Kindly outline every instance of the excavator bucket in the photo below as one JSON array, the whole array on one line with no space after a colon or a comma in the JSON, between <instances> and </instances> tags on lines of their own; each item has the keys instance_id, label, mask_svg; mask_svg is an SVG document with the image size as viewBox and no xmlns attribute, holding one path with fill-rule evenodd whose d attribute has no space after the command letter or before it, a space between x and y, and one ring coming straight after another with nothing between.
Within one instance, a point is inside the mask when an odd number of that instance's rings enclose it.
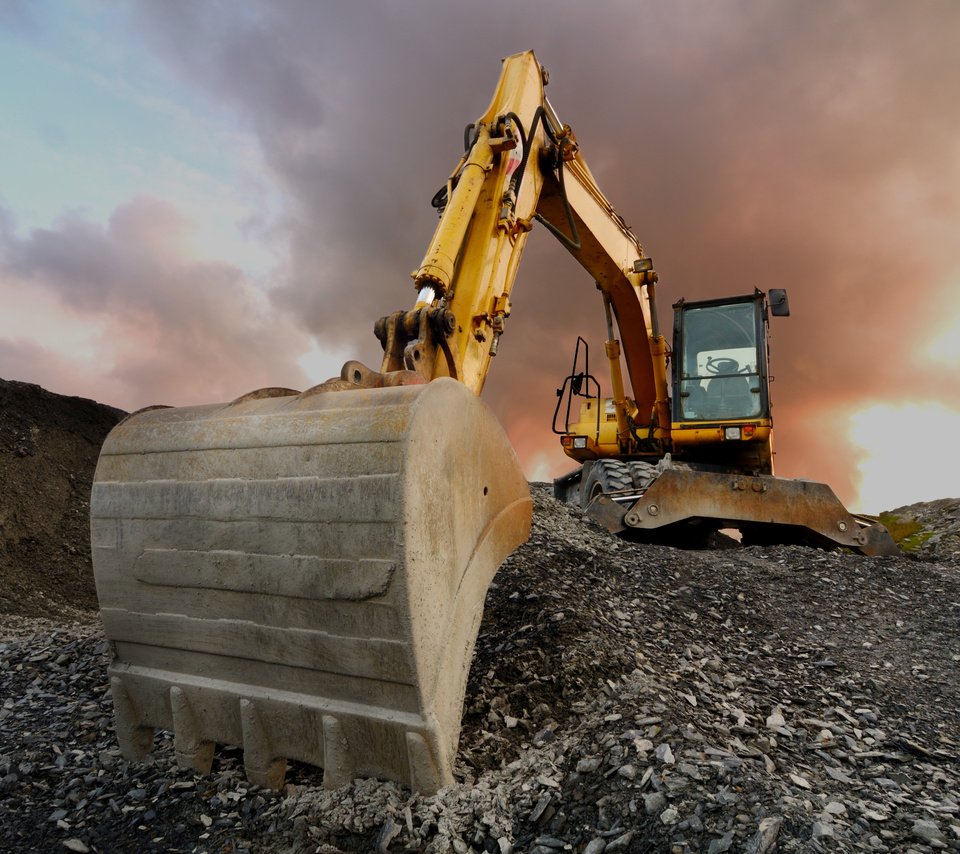
<instances>
[{"instance_id":1,"label":"excavator bucket","mask_svg":"<svg viewBox=\"0 0 960 854\"><path fill-rule=\"evenodd\" d=\"M452 782L466 680L487 589L500 564L530 534L530 491L507 438L488 408L460 382L441 378L428 384L344 391L265 389L225 405L146 409L116 426L102 449L91 499L93 562L102 618L114 654L109 670L120 747L125 758L141 758L151 749L155 729L172 731L177 762L202 773L209 771L216 743L242 747L247 776L256 784L277 789L283 782L287 758L324 767L324 785L337 787L358 776L387 777L428 793Z\"/></svg>"}]
</instances>

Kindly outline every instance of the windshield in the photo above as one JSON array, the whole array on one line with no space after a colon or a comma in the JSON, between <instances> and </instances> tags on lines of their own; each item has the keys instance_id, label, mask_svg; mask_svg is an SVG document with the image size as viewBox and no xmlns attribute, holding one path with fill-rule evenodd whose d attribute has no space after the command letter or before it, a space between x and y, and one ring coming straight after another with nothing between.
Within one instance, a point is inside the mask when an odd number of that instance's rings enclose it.
<instances>
[{"instance_id":1,"label":"windshield","mask_svg":"<svg viewBox=\"0 0 960 854\"><path fill-rule=\"evenodd\" d=\"M755 304L750 302L688 309L684 312L680 386L680 417L684 420L712 420L757 417L761 410Z\"/></svg>"}]
</instances>

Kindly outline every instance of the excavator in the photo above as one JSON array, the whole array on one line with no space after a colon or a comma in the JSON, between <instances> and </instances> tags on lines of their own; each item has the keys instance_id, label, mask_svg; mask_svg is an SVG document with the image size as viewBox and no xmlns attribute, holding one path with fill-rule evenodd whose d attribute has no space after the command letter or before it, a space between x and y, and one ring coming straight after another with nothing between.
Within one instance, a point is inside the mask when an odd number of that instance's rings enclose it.
<instances>
[{"instance_id":1,"label":"excavator","mask_svg":"<svg viewBox=\"0 0 960 854\"><path fill-rule=\"evenodd\" d=\"M170 732L179 765L208 774L217 744L242 748L245 773L254 785L281 788L289 759L323 767L323 786L337 787L363 776L396 780L427 794L452 783L467 675L489 585L500 565L530 535L532 505L529 486L503 429L479 396L511 311L510 295L527 237L538 222L582 265L600 292L608 333L604 354L613 394L604 398L580 342L553 417L563 450L582 466L556 483L556 492L617 533L637 535L739 528L746 542L798 535L876 555L896 548L882 528L847 512L826 485L773 477L766 335L768 317L787 314L786 294L778 291L675 305L673 346L659 333L655 301L657 272L635 236L598 188L569 125L562 123L543 93L548 76L532 51L506 57L489 109L466 130L463 156L433 200L440 219L415 278L413 306L382 317L374 326L384 354L378 371L351 360L336 378L309 389L263 388L225 404L141 409L116 426L102 447L91 498L91 545L102 620L112 653L109 675L120 751L132 761L151 751L157 730Z\"/></svg>"}]
</instances>

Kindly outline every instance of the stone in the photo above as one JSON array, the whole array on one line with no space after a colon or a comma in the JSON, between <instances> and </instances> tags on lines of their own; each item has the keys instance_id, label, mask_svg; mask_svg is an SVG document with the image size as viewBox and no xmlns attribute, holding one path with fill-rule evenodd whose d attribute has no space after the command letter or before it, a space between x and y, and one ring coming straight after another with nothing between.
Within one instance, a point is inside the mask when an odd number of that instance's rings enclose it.
<instances>
[{"instance_id":1,"label":"stone","mask_svg":"<svg viewBox=\"0 0 960 854\"><path fill-rule=\"evenodd\" d=\"M394 821L393 818L388 816L382 826L375 842L377 854L387 854L390 844L401 832L401 826Z\"/></svg>"},{"instance_id":2,"label":"stone","mask_svg":"<svg viewBox=\"0 0 960 854\"><path fill-rule=\"evenodd\" d=\"M644 808L647 815L653 815L658 814L666 807L667 803L666 797L660 792L653 792L648 794L643 794L644 804Z\"/></svg>"},{"instance_id":3,"label":"stone","mask_svg":"<svg viewBox=\"0 0 960 854\"><path fill-rule=\"evenodd\" d=\"M830 767L826 767L825 770L828 776L837 781L846 784L852 783L852 779L846 774L838 769Z\"/></svg>"},{"instance_id":4,"label":"stone","mask_svg":"<svg viewBox=\"0 0 960 854\"><path fill-rule=\"evenodd\" d=\"M389 782L353 779L331 791L300 766L279 795L244 785L240 751L223 751L210 777L175 770L173 735L160 731L149 763L132 766L117 753L105 676L111 653L96 627L77 629L37 622L26 639L10 637L8 618L0 612L0 777L17 781L0 795L0 850L19 850L17 840L36 839L37 850L67 851L61 841L74 836L95 851L107 849L92 829L128 825L146 848L187 846L213 850L236 838L241 851L307 850L336 854L346 833L374 852L384 828L401 825L386 851L454 851L466 846L468 854L511 854L511 849L628 854L632 847L692 854L720 848L731 831L730 851L767 854L784 851L926 852L960 846L959 772L953 759L960 750L955 725L957 651L931 639L960 636L957 612L937 605L956 598L957 569L897 558L867 559L801 547L750 547L726 556L615 541L587 527L538 487L532 487L537 512L532 542L508 560L489 591L469 687L455 784L428 798ZM920 819L939 827L942 840L912 833ZM855 641L862 626L876 646L868 657ZM532 749L534 733L550 729L555 739ZM774 710L784 718L783 731L764 726ZM629 617L610 638L613 609ZM840 663L832 670L813 666L828 654ZM858 709L871 709L883 725L870 724ZM694 625L681 616L695 607L701 617ZM547 618L561 609L567 618L554 626ZM632 764L636 778L618 773ZM695 708L679 692L696 696Z\"/></svg>"},{"instance_id":5,"label":"stone","mask_svg":"<svg viewBox=\"0 0 960 854\"><path fill-rule=\"evenodd\" d=\"M588 757L579 760L576 766L576 771L579 773L591 773L597 770L600 766L602 761L600 757Z\"/></svg>"},{"instance_id":6,"label":"stone","mask_svg":"<svg viewBox=\"0 0 960 854\"><path fill-rule=\"evenodd\" d=\"M552 797L550 794L543 794L535 805L529 816L529 821L535 824L547 820L545 817L548 813L548 809L551 805Z\"/></svg>"},{"instance_id":7,"label":"stone","mask_svg":"<svg viewBox=\"0 0 960 854\"><path fill-rule=\"evenodd\" d=\"M826 837L834 837L834 829L832 825L828 823L820 821L814 821L811 826L811 834L814 839L818 839Z\"/></svg>"},{"instance_id":8,"label":"stone","mask_svg":"<svg viewBox=\"0 0 960 854\"><path fill-rule=\"evenodd\" d=\"M931 820L916 820L912 826L911 831L914 836L925 840L929 842L940 841L942 842L944 838L943 834L938 824Z\"/></svg>"},{"instance_id":9,"label":"stone","mask_svg":"<svg viewBox=\"0 0 960 854\"><path fill-rule=\"evenodd\" d=\"M711 840L707 850L708 854L721 854L730 850L733 843L734 833L730 831L717 838Z\"/></svg>"},{"instance_id":10,"label":"stone","mask_svg":"<svg viewBox=\"0 0 960 854\"><path fill-rule=\"evenodd\" d=\"M554 731L549 728L543 728L534 735L532 740L534 745L541 746L553 742L556 738Z\"/></svg>"},{"instance_id":11,"label":"stone","mask_svg":"<svg viewBox=\"0 0 960 854\"><path fill-rule=\"evenodd\" d=\"M603 854L612 854L612 852L627 851L635 835L633 831L627 831L608 842L605 849L603 849Z\"/></svg>"},{"instance_id":12,"label":"stone","mask_svg":"<svg viewBox=\"0 0 960 854\"><path fill-rule=\"evenodd\" d=\"M766 719L766 728L775 730L781 728L785 725L785 719L783 716L779 707L777 707Z\"/></svg>"},{"instance_id":13,"label":"stone","mask_svg":"<svg viewBox=\"0 0 960 854\"><path fill-rule=\"evenodd\" d=\"M567 843L564 840L557 837L547 836L539 836L534 840L534 844L545 847L552 850L563 850Z\"/></svg>"},{"instance_id":14,"label":"stone","mask_svg":"<svg viewBox=\"0 0 960 854\"><path fill-rule=\"evenodd\" d=\"M658 761L666 765L674 765L675 759L669 743L663 743L656 747L655 754L654 754Z\"/></svg>"},{"instance_id":15,"label":"stone","mask_svg":"<svg viewBox=\"0 0 960 854\"><path fill-rule=\"evenodd\" d=\"M774 851L783 820L781 816L769 816L762 819L759 823L757 830L745 846L745 854L769 854Z\"/></svg>"}]
</instances>

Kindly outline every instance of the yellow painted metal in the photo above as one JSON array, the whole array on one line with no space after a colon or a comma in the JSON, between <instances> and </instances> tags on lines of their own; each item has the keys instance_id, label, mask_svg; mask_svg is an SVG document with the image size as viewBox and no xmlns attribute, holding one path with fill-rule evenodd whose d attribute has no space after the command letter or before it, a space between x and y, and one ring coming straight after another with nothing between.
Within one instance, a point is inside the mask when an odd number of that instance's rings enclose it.
<instances>
[{"instance_id":1,"label":"yellow painted metal","mask_svg":"<svg viewBox=\"0 0 960 854\"><path fill-rule=\"evenodd\" d=\"M605 458L622 457L623 453L616 407L613 398L589 398L583 400L580 405L578 419L568 425L569 434L587 438L586 448L563 447L564 452L571 458L581 462ZM635 419L637 412L632 400L626 399L625 410L630 419ZM597 416L598 408L600 413L599 422Z\"/></svg>"},{"instance_id":2,"label":"yellow painted metal","mask_svg":"<svg viewBox=\"0 0 960 854\"><path fill-rule=\"evenodd\" d=\"M397 312L377 325L387 351L382 374L348 362L339 378L300 394L287 389L262 390L228 404L141 412L119 425L105 443L90 501L94 570L106 631L115 651L110 676L123 755L136 759L150 749L154 728L174 729L177 760L199 771L209 771L215 742L242 745L248 775L260 785L280 787L287 757L325 766L327 785L341 785L357 775L387 776L428 792L451 782L466 676L487 589L499 562L529 534L531 503L525 479L501 428L478 399L510 309L509 297L532 221L539 217L570 238L563 243L600 289L621 335L607 344L615 398L587 401L573 430L588 438L577 459L656 455L672 448L666 369L667 345L656 326L654 272L646 268L642 246L597 186L573 136L543 97L544 72L532 51L505 58L494 98L476 125L476 139L448 182L448 200L423 262L414 275L420 312ZM676 430L692 448L716 441L716 432ZM628 397L620 369L621 347L633 395ZM419 356L433 368L407 364Z\"/></svg>"},{"instance_id":3,"label":"yellow painted metal","mask_svg":"<svg viewBox=\"0 0 960 854\"><path fill-rule=\"evenodd\" d=\"M459 171L459 181L435 233L434 237L420 267L413 276L418 288L433 286L440 298L447 293L453 281L457 250L461 246L480 199L487 174L492 168L494 153L490 143L490 126L481 125L478 130L478 137L469 155Z\"/></svg>"},{"instance_id":4,"label":"yellow painted metal","mask_svg":"<svg viewBox=\"0 0 960 854\"><path fill-rule=\"evenodd\" d=\"M637 405L641 423L648 423L652 415L661 435L669 437L670 418L666 395L666 376L664 360L657 354L667 345L656 333L644 275L633 272L634 262L644 257L644 251L637 238L599 190L580 152L566 165L564 190L579 231L581 248L570 252L589 273L603 293L609 296L618 327L633 398ZM553 223L564 223L563 192L553 176L548 176L538 204L538 211Z\"/></svg>"},{"instance_id":5,"label":"yellow painted metal","mask_svg":"<svg viewBox=\"0 0 960 854\"><path fill-rule=\"evenodd\" d=\"M544 95L542 69L533 51L507 56L491 102L476 124L477 141L451 177L456 186L443 213L426 256L414 277L418 288L425 284L438 284L434 306L445 305L457 318L452 343L457 378L477 393L483 388L505 315L501 309L512 288L533 217L540 214L562 231L568 228L565 198L579 234L579 246L566 246L605 295L616 318L634 400L645 425L653 416L659 437L668 438L670 425L664 355L667 343L657 334L650 300L655 274L634 272L634 263L645 256L640 242L599 189L568 128L561 126ZM540 168L540 154L554 145L544 130L543 121L549 121L560 141L565 181L562 189L554 171ZM525 153L506 147L504 116L517 115L527 136ZM527 164L519 189L511 186L517 156L525 156ZM445 354L437 354L431 377L451 375Z\"/></svg>"},{"instance_id":6,"label":"yellow painted metal","mask_svg":"<svg viewBox=\"0 0 960 854\"><path fill-rule=\"evenodd\" d=\"M671 434L670 415L670 401L666 366L667 358L670 354L670 348L662 335L656 334L650 338L650 348L651 358L657 367L654 371L654 389L655 393L654 410L656 416L653 421L659 425L668 438ZM654 299L655 287L653 283L647 286L648 296L651 306L655 305Z\"/></svg>"},{"instance_id":7,"label":"yellow painted metal","mask_svg":"<svg viewBox=\"0 0 960 854\"><path fill-rule=\"evenodd\" d=\"M488 373L498 305L501 309L511 290L528 232L523 226L508 231L499 225L503 198L509 184L510 148L495 154L488 140L499 137L498 118L512 111L520 117L528 131L543 100L542 70L532 51L506 58L491 104L476 124L478 137L467 163L475 159L484 166L480 186L474 185L482 170L464 165L457 174L458 183L438 225L430 249L417 275L418 283L435 274L441 279L453 260L453 270L446 285L447 306L457 319L452 348L457 357L457 379L479 394ZM539 127L530 151L530 162L516 205L516 221L528 221L533 212L542 181L536 159L544 134ZM443 355L436 358L433 377L450 375ZM461 185L468 180L469 203L460 203ZM439 293L435 305L444 295Z\"/></svg>"},{"instance_id":8,"label":"yellow painted metal","mask_svg":"<svg viewBox=\"0 0 960 854\"><path fill-rule=\"evenodd\" d=\"M674 423L671 436L674 447L678 449L692 445L712 444L724 441L724 429L729 426L755 426L755 432L751 441L760 442L769 442L772 434L772 426L769 419L758 420L754 419L741 421L733 420L725 421L721 424L694 427L683 423Z\"/></svg>"},{"instance_id":9,"label":"yellow painted metal","mask_svg":"<svg viewBox=\"0 0 960 854\"><path fill-rule=\"evenodd\" d=\"M557 173L541 167L541 153L561 159L580 244L568 247L608 298L618 322L631 338L625 362L646 419L655 406L658 369L644 279L633 270L643 248L598 190L567 127L561 127L543 95L544 72L532 51L506 58L491 104L476 125L476 138L447 185L449 198L415 280L420 314L397 312L378 327L389 347L387 375L348 362L339 378L300 395L284 389L246 395L231 404L144 412L122 423L104 445L91 503L95 575L108 637L116 650L111 675L121 745L130 759L144 755L155 727L174 729L178 760L200 771L209 770L214 742L242 745L250 779L273 788L281 784L286 757L324 765L328 785L340 785L355 774L391 777L428 792L450 782L467 669L487 587L501 559L528 536L531 507L526 483L502 430L478 399L510 307L509 297L533 217L539 213L562 225L568 220ZM427 355L433 369L406 366L407 355ZM617 443L615 420L602 428L601 441Z\"/></svg>"},{"instance_id":10,"label":"yellow painted metal","mask_svg":"<svg viewBox=\"0 0 960 854\"><path fill-rule=\"evenodd\" d=\"M610 372L613 397L614 412L617 426L617 443L620 453L627 452L629 445L630 433L627 418L626 403L620 361L621 350L619 340L611 339L605 343L605 351L610 367Z\"/></svg>"}]
</instances>

